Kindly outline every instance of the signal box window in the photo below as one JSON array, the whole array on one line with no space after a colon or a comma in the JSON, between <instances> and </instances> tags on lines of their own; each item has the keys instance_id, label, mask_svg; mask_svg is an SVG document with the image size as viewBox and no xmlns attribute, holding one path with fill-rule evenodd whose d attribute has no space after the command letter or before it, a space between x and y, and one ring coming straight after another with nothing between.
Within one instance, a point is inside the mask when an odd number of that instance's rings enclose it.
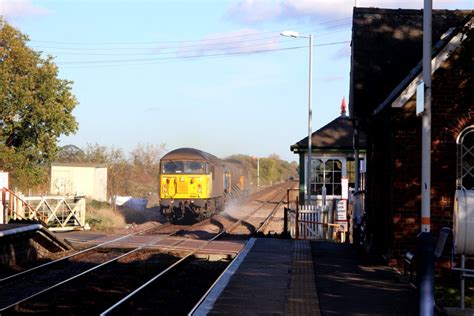
<instances>
[{"instance_id":1,"label":"signal box window","mask_svg":"<svg viewBox=\"0 0 474 316\"><path fill-rule=\"evenodd\" d=\"M311 195L322 195L322 191L324 186L326 187L326 195L341 195L342 191L341 183L342 173L342 162L337 159L329 159L325 162L320 159L312 159L311 164L312 169L311 190Z\"/></svg>"}]
</instances>

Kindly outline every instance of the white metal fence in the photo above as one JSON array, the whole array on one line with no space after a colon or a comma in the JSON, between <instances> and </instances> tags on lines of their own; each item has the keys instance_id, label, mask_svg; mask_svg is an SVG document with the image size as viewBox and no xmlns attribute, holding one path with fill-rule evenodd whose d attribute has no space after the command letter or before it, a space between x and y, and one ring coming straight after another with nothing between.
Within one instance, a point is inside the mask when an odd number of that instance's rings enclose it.
<instances>
[{"instance_id":1,"label":"white metal fence","mask_svg":"<svg viewBox=\"0 0 474 316\"><path fill-rule=\"evenodd\" d=\"M320 240L330 240L335 238L334 233L337 232L341 232L340 237L340 242L345 242L346 229L343 225L335 223L331 215L328 207L324 208L320 205L300 205L297 209L291 210L288 217L289 219L289 224L290 234L292 238L297 239Z\"/></svg>"},{"instance_id":2,"label":"white metal fence","mask_svg":"<svg viewBox=\"0 0 474 316\"><path fill-rule=\"evenodd\" d=\"M85 224L85 210L86 204L85 197L63 196L49 196L27 197L15 193L3 187L1 198L3 223L7 223L11 220L40 220L46 224L51 231L68 230L74 228L82 228Z\"/></svg>"}]
</instances>

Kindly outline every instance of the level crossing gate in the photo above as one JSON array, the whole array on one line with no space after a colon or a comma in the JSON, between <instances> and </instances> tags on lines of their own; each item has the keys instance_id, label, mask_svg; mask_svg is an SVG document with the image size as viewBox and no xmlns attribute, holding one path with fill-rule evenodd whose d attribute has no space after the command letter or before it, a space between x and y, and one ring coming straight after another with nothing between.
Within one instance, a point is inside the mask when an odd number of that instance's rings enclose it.
<instances>
[{"instance_id":1,"label":"level crossing gate","mask_svg":"<svg viewBox=\"0 0 474 316\"><path fill-rule=\"evenodd\" d=\"M323 239L324 233L324 229L325 217L327 223L327 212L323 212L322 207L315 205L301 205L294 210L290 211L290 217L289 215L290 225L290 233L292 238L297 239Z\"/></svg>"},{"instance_id":2,"label":"level crossing gate","mask_svg":"<svg viewBox=\"0 0 474 316\"><path fill-rule=\"evenodd\" d=\"M55 231L68 230L76 228L83 228L85 224L85 208L86 204L85 197L63 196L48 196L26 197L16 193L4 187L1 191L1 204L3 222L7 223L11 220L38 220L44 223L50 230Z\"/></svg>"},{"instance_id":3,"label":"level crossing gate","mask_svg":"<svg viewBox=\"0 0 474 316\"><path fill-rule=\"evenodd\" d=\"M333 239L333 233L335 229L342 232L341 237L341 242L344 242L345 228L340 224L333 223L333 219L331 218L329 209L319 205L300 205L294 210L290 210L288 218L289 222L290 234L293 239L316 240L329 240Z\"/></svg>"}]
</instances>

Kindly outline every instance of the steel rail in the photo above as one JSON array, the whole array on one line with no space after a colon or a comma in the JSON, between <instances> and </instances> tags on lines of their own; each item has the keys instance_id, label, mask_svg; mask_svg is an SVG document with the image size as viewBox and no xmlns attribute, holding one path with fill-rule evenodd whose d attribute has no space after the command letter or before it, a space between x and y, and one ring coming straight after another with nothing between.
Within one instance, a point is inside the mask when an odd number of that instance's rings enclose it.
<instances>
[{"instance_id":1,"label":"steel rail","mask_svg":"<svg viewBox=\"0 0 474 316\"><path fill-rule=\"evenodd\" d=\"M96 249L108 244L116 242L126 238L138 235L163 226L165 225L161 225L157 227L152 227L152 228L137 232L123 236L117 238L97 245L93 246L67 256L46 263L32 268L15 274L9 276L4 278L0 279L0 283L31 272L45 267L65 260Z\"/></svg>"},{"instance_id":2,"label":"steel rail","mask_svg":"<svg viewBox=\"0 0 474 316\"><path fill-rule=\"evenodd\" d=\"M105 315L122 304L127 301L137 293L144 289L150 284L177 266L185 260L196 253L201 250L215 240L219 238L223 235L233 230L244 221L256 213L260 209L269 202L265 202L248 215L241 219L240 219L229 228L220 230L220 232L200 246L191 251L185 256L158 274L115 304L101 314L101 315ZM80 273L68 279L62 281L46 289L44 289L26 298L24 298L14 303L0 309L2 311L22 303L41 294L82 276L90 272L98 269L104 266L145 248L146 247L158 241L173 235L177 232L174 232L167 235L156 238L130 251L87 270ZM158 227L154 227L147 230L124 236L118 238L84 250L82 253L119 240L146 232ZM55 262L67 259L66 257L58 260ZM176 245L182 242L181 240L176 242ZM80 253L77 253L67 257L71 257ZM30 270L38 269L40 266ZM44 266L49 265L50 263L43 265Z\"/></svg>"},{"instance_id":3,"label":"steel rail","mask_svg":"<svg viewBox=\"0 0 474 316\"><path fill-rule=\"evenodd\" d=\"M241 224L241 223L249 218L266 205L269 202L265 202L260 205L253 211L243 218L237 221L228 229L224 229L212 238L208 240L203 244L190 252L182 258L146 282L129 294L116 303L100 314L100 316L104 316L106 315L130 299L149 285L165 274L170 271L185 260L199 251L208 245L213 241L217 239L223 235L233 230Z\"/></svg>"},{"instance_id":4,"label":"steel rail","mask_svg":"<svg viewBox=\"0 0 474 316\"><path fill-rule=\"evenodd\" d=\"M269 203L267 200L266 202L264 202L253 211L243 218L238 220L231 228L230 231L232 231L241 224L241 222L245 221L251 217L259 210L265 206L266 204L270 204ZM281 200L285 197L283 197L277 205L277 206L281 204ZM278 193L277 191L277 194L273 195L276 197ZM285 189L286 191L286 187L285 185ZM271 215L272 214L268 215L271 216ZM286 192L285 195L286 197ZM273 214L273 211L272 212Z\"/></svg>"},{"instance_id":5,"label":"steel rail","mask_svg":"<svg viewBox=\"0 0 474 316\"><path fill-rule=\"evenodd\" d=\"M203 302L212 290L224 276L224 275L228 270L230 266L229 264L229 267L224 270L218 278L191 310L188 314L188 316L193 314L199 307ZM266 202L261 205L257 207L254 211L250 212L247 216L237 222L236 223L231 229L232 230L236 228L240 222L246 220L256 213L259 210L265 206L269 202ZM281 198L279 203L275 207L267 218L271 217L271 216L282 202L281 202L284 198L286 196L286 192L282 199ZM234 259L235 260L236 260L241 257L241 251L239 251ZM242 248L246 250L246 247ZM248 242L247 240L246 244L246 246Z\"/></svg>"},{"instance_id":6,"label":"steel rail","mask_svg":"<svg viewBox=\"0 0 474 316\"><path fill-rule=\"evenodd\" d=\"M139 287L129 294L100 314L101 316L106 315L110 312L118 307L131 298L139 292L145 288L153 282L177 266L185 260L199 251L216 239L223 235L227 231L223 230L208 240L202 245L196 248L174 263L150 279Z\"/></svg>"},{"instance_id":7,"label":"steel rail","mask_svg":"<svg viewBox=\"0 0 474 316\"><path fill-rule=\"evenodd\" d=\"M52 286L42 290L26 298L20 300L5 307L0 308L0 312L17 305L22 303L41 294L57 287L77 278L95 270L106 265L116 261L135 252L143 249L156 242L175 234L174 232L167 235L156 238L132 250L112 259L107 261L87 270L75 275L68 279L62 281Z\"/></svg>"},{"instance_id":8,"label":"steel rail","mask_svg":"<svg viewBox=\"0 0 474 316\"><path fill-rule=\"evenodd\" d=\"M264 221L256 231L256 233L263 232L263 231L268 225L270 223L279 207L282 205L283 201L286 196L286 192L277 204L266 218Z\"/></svg>"},{"instance_id":9,"label":"steel rail","mask_svg":"<svg viewBox=\"0 0 474 316\"><path fill-rule=\"evenodd\" d=\"M128 301L134 296L159 278L166 274L185 260L199 251L208 245L213 241L225 234L233 230L237 227L244 221L256 213L260 209L264 207L269 202L265 202L260 205L253 211L249 214L243 218L237 221L228 229L224 229L213 237L205 242L200 246L196 248L177 261L161 272L153 277L136 289L116 303L100 314L102 316L106 315L120 306L124 303Z\"/></svg>"},{"instance_id":10,"label":"steel rail","mask_svg":"<svg viewBox=\"0 0 474 316\"><path fill-rule=\"evenodd\" d=\"M230 275L234 273L236 268L235 267L240 265L247 253L249 252L255 241L255 239L251 237L245 244L243 251L239 251L234 259L219 276L200 299L187 315L190 316L199 308L217 285L222 281L227 284L230 278ZM223 289L219 289L217 295L218 297Z\"/></svg>"}]
</instances>

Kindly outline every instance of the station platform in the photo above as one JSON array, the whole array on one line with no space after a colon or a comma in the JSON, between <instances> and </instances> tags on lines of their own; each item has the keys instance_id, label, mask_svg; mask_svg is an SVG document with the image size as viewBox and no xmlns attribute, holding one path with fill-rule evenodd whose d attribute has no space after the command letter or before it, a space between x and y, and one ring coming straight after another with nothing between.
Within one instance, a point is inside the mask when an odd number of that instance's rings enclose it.
<instances>
[{"instance_id":1,"label":"station platform","mask_svg":"<svg viewBox=\"0 0 474 316\"><path fill-rule=\"evenodd\" d=\"M192 315L417 315L417 291L407 283L400 282L395 271L372 259L357 253L351 245L317 241L266 239L250 239L244 249L217 282Z\"/></svg>"},{"instance_id":2,"label":"station platform","mask_svg":"<svg viewBox=\"0 0 474 316\"><path fill-rule=\"evenodd\" d=\"M0 224L0 237L12 236L13 235L25 232L34 231L38 231L42 226L38 224Z\"/></svg>"},{"instance_id":3,"label":"station platform","mask_svg":"<svg viewBox=\"0 0 474 316\"><path fill-rule=\"evenodd\" d=\"M69 245L65 243L59 239L46 228L41 224L35 223L31 223L27 222L27 223L0 224L0 240L9 240L9 242L14 244L15 240L27 238L32 238L39 244L45 248L53 252L61 251L70 249Z\"/></svg>"}]
</instances>

